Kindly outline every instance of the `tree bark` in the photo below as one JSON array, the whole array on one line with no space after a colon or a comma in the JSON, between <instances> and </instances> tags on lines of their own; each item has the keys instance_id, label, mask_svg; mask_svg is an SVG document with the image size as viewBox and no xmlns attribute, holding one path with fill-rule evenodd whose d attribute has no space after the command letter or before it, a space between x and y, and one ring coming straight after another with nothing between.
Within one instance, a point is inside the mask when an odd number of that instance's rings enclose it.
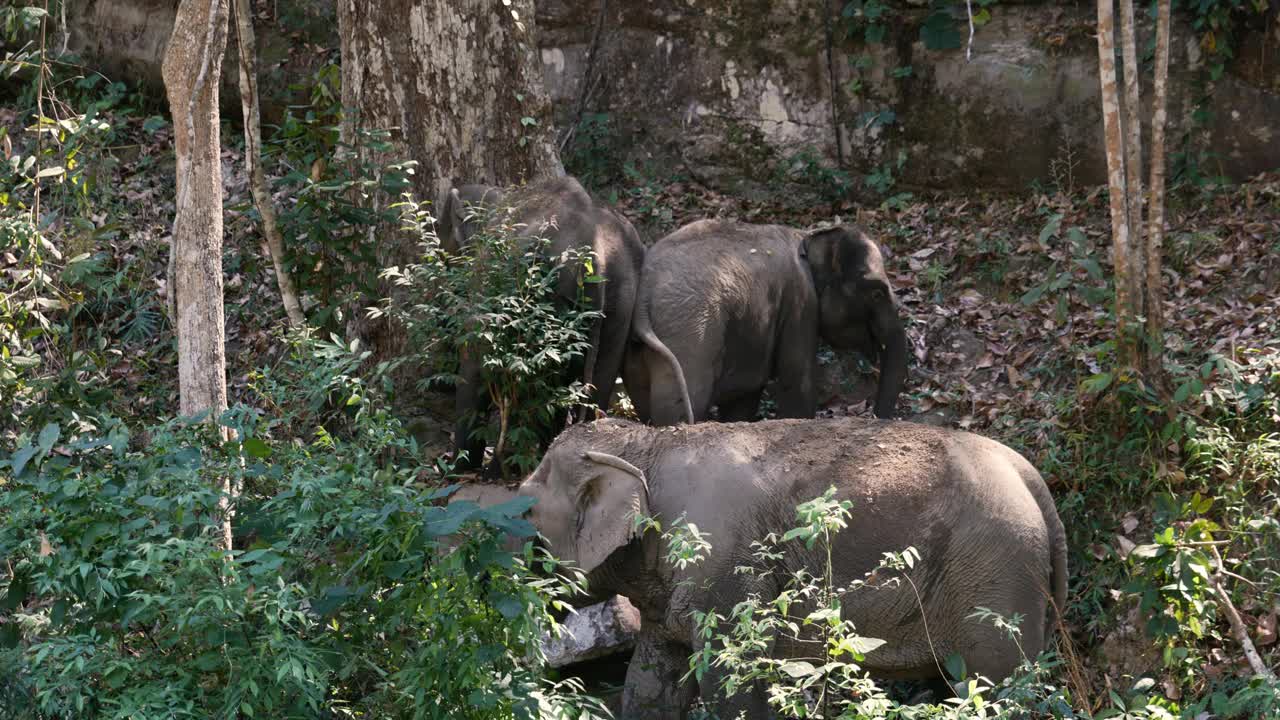
<instances>
[{"instance_id":1,"label":"tree bark","mask_svg":"<svg viewBox=\"0 0 1280 720\"><path fill-rule=\"evenodd\" d=\"M235 5L238 47L240 91L244 124L245 156L251 191L261 219L265 247L270 257L285 310L291 326L298 327L305 324L305 316L292 280L284 265L284 241L277 222L272 197L266 182L261 160L261 132L257 73L256 44L250 0L234 0Z\"/></svg>"},{"instance_id":2,"label":"tree bark","mask_svg":"<svg viewBox=\"0 0 1280 720\"><path fill-rule=\"evenodd\" d=\"M1164 322L1162 300L1162 250L1164 226L1165 166L1165 132L1167 120L1167 84L1170 47L1171 0L1157 0L1157 20L1155 62L1153 85L1153 103L1149 186L1150 198L1148 210L1150 224L1146 238L1146 267L1147 371L1152 380L1158 383L1163 373L1163 332Z\"/></svg>"},{"instance_id":3,"label":"tree bark","mask_svg":"<svg viewBox=\"0 0 1280 720\"><path fill-rule=\"evenodd\" d=\"M1098 0L1098 38L1101 97L1110 199L1110 212L1112 228L1114 273L1116 292L1117 344L1120 361L1131 369L1136 367L1131 325L1134 319L1131 291L1128 215L1124 161L1124 148L1115 65L1114 16L1113 0Z\"/></svg>"},{"instance_id":4,"label":"tree bark","mask_svg":"<svg viewBox=\"0 0 1280 720\"><path fill-rule=\"evenodd\" d=\"M214 422L227 406L225 364L222 267L223 201L220 159L218 90L228 22L227 0L181 0L162 66L162 71L173 118L176 158L176 208L172 245L177 321L180 400L180 412L189 417L206 411ZM229 481L224 481L224 533L225 548L230 548ZM225 427L217 430L226 439Z\"/></svg>"},{"instance_id":5,"label":"tree bark","mask_svg":"<svg viewBox=\"0 0 1280 720\"><path fill-rule=\"evenodd\" d=\"M533 0L338 0L338 17L341 42L343 106L349 110L341 127L344 144L353 146L361 129L391 130L392 148L383 154L363 148L363 159L378 162L409 159L416 161L411 189L419 201L433 199L450 184L481 183L504 185L564 173L555 145L550 102L543 85L541 63L535 41ZM382 320L375 327L355 312L347 329L369 340L380 358L395 350L404 340ZM383 266L402 264L414 256L414 245L390 227L378 231L378 259ZM387 198L373 198L374 203L387 203Z\"/></svg>"},{"instance_id":6,"label":"tree bark","mask_svg":"<svg viewBox=\"0 0 1280 720\"><path fill-rule=\"evenodd\" d=\"M1140 69L1136 53L1136 25L1132 0L1119 0L1121 49L1125 95L1123 103L1124 113L1123 121L1125 142L1126 198L1129 234L1129 247L1130 297L1136 317L1143 314L1146 265L1144 261L1145 249L1143 242L1142 203L1142 166Z\"/></svg>"}]
</instances>

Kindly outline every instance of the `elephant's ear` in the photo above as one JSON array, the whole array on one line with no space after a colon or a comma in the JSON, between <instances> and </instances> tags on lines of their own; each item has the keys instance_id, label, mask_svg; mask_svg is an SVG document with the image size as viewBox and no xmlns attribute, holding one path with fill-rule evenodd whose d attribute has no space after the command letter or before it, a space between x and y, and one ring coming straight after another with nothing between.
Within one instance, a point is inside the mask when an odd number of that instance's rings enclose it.
<instances>
[{"instance_id":1,"label":"elephant's ear","mask_svg":"<svg viewBox=\"0 0 1280 720\"><path fill-rule=\"evenodd\" d=\"M815 231L805 236L802 246L805 256L815 273L824 277L839 275L841 271L841 258L839 250L840 241L846 232L838 226Z\"/></svg>"},{"instance_id":2,"label":"elephant's ear","mask_svg":"<svg viewBox=\"0 0 1280 720\"><path fill-rule=\"evenodd\" d=\"M590 469L585 480L578 489L576 516L577 528L575 537L576 561L582 570L588 572L599 566L612 552L625 545L638 534L634 518L648 515L648 487L643 472L622 458L610 454L589 451L582 454Z\"/></svg>"},{"instance_id":3,"label":"elephant's ear","mask_svg":"<svg viewBox=\"0 0 1280 720\"><path fill-rule=\"evenodd\" d=\"M435 229L442 248L447 252L454 254L458 253L464 244L464 227L465 223L464 204L459 195L457 188L451 186L444 189L437 200L435 209L436 217Z\"/></svg>"}]
</instances>

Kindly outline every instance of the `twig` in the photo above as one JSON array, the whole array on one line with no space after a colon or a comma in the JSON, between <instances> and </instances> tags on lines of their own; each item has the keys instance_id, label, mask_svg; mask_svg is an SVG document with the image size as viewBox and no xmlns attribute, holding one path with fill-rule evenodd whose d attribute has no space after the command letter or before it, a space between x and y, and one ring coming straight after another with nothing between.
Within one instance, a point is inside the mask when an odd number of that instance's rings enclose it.
<instances>
[{"instance_id":1,"label":"twig","mask_svg":"<svg viewBox=\"0 0 1280 720\"><path fill-rule=\"evenodd\" d=\"M832 127L835 137L838 164L839 168L844 166L844 160L842 136L839 112L840 108L836 66L833 59L834 47L834 33L831 18L831 6L828 1L824 8L824 18L826 34L826 56L832 113Z\"/></svg>"},{"instance_id":2,"label":"twig","mask_svg":"<svg viewBox=\"0 0 1280 720\"><path fill-rule=\"evenodd\" d=\"M966 49L966 62L971 62L971 54L975 31L974 17L972 11L972 0L966 0L966 6L969 28L969 37Z\"/></svg>"},{"instance_id":3,"label":"twig","mask_svg":"<svg viewBox=\"0 0 1280 720\"><path fill-rule=\"evenodd\" d=\"M44 1L44 13L41 17L40 32L40 64L37 69L37 98L36 142L33 211L33 221L37 228L40 224L40 201L41 181L42 143L44 131L43 91L46 66L45 58L47 53L46 40L46 28L48 12L48 0Z\"/></svg>"},{"instance_id":4,"label":"twig","mask_svg":"<svg viewBox=\"0 0 1280 720\"><path fill-rule=\"evenodd\" d=\"M579 93L579 97L572 123L567 127L559 145L559 152L563 153L568 143L575 133L583 115L592 86L591 79L601 36L607 12L607 0L600 0L598 16L589 50Z\"/></svg>"},{"instance_id":5,"label":"twig","mask_svg":"<svg viewBox=\"0 0 1280 720\"><path fill-rule=\"evenodd\" d=\"M1227 617L1234 636L1241 646L1248 662L1255 675L1261 677L1270 682L1275 682L1275 675L1266 667L1257 651L1239 614L1221 582L1221 578L1225 571L1223 560L1216 546L1212 546L1212 550L1217 566L1217 572L1212 576L1211 581L1214 590Z\"/></svg>"}]
</instances>

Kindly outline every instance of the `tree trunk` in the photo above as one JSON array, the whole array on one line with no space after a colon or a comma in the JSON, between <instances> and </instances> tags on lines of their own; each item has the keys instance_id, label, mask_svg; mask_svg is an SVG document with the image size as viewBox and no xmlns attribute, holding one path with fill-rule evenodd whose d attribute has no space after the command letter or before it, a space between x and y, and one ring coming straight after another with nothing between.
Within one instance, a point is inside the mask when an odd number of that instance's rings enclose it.
<instances>
[{"instance_id":1,"label":"tree trunk","mask_svg":"<svg viewBox=\"0 0 1280 720\"><path fill-rule=\"evenodd\" d=\"M173 120L176 156L176 209L172 244L177 320L180 399L180 413L189 416L207 411L213 421L227 408L224 338L222 255L222 216L223 198L220 159L219 114L219 83L228 22L227 0L181 0L162 68ZM224 543L230 548L229 486L224 485ZM218 429L225 439L225 428Z\"/></svg>"},{"instance_id":2,"label":"tree trunk","mask_svg":"<svg viewBox=\"0 0 1280 720\"><path fill-rule=\"evenodd\" d=\"M1152 383L1161 384L1163 371L1163 330L1164 324L1162 300L1162 249L1164 225L1165 165L1165 130L1167 119L1167 79L1168 75L1171 11L1171 0L1157 0L1157 21L1153 95L1152 130L1150 157L1150 199L1148 211L1150 224L1146 238L1146 262L1147 371Z\"/></svg>"},{"instance_id":3,"label":"tree trunk","mask_svg":"<svg viewBox=\"0 0 1280 720\"><path fill-rule=\"evenodd\" d=\"M1134 319L1129 268L1129 235L1124 162L1124 148L1115 65L1114 26L1113 0L1098 0L1098 38L1101 97L1110 197L1110 212L1112 227L1114 275L1116 291L1117 345L1120 362L1130 368L1137 367L1131 324Z\"/></svg>"},{"instance_id":4,"label":"tree trunk","mask_svg":"<svg viewBox=\"0 0 1280 720\"><path fill-rule=\"evenodd\" d=\"M1140 69L1136 54L1136 25L1132 0L1119 0L1121 49L1125 92L1123 101L1124 115L1123 121L1125 142L1126 197L1129 233L1129 247L1130 297L1136 317L1143 314L1145 278L1146 268L1144 258L1142 211L1142 169Z\"/></svg>"},{"instance_id":5,"label":"tree trunk","mask_svg":"<svg viewBox=\"0 0 1280 720\"><path fill-rule=\"evenodd\" d=\"M305 325L305 317L294 284L284 265L284 241L278 226L272 198L266 182L261 160L261 132L257 73L256 44L250 0L235 0L241 104L244 122L245 156L251 190L262 221L264 244L272 262L278 286L290 325L297 327Z\"/></svg>"},{"instance_id":6,"label":"tree trunk","mask_svg":"<svg viewBox=\"0 0 1280 720\"><path fill-rule=\"evenodd\" d=\"M354 145L360 129L390 129L393 148L379 155L365 149L365 159L380 162L410 159L416 161L411 189L419 201L434 199L450 183L478 182L505 185L563 172L554 141L550 102L543 86L542 69L536 45L533 0L338 0L339 33L341 40L343 106L348 109L341 129L345 145ZM352 313L348 329L372 342L377 356L385 357L403 344L403 339L382 320L372 328L361 313ZM379 262L384 266L401 264L413 257L414 247L391 226L378 231ZM375 198L372 202L385 204L389 198Z\"/></svg>"}]
</instances>

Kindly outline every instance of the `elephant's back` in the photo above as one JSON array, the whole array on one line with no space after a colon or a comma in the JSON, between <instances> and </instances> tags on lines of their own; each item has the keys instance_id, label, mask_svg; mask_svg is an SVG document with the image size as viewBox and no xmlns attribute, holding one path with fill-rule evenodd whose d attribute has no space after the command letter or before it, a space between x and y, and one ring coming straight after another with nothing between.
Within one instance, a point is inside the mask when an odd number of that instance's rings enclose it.
<instances>
[{"instance_id":1,"label":"elephant's back","mask_svg":"<svg viewBox=\"0 0 1280 720\"><path fill-rule=\"evenodd\" d=\"M660 257L666 254L686 253L695 248L705 247L723 252L726 247L735 247L739 245L755 246L762 250L779 250L796 246L800 236L797 230L779 225L750 224L732 220L714 219L702 219L687 224L658 240L649 250L649 254Z\"/></svg>"}]
</instances>

